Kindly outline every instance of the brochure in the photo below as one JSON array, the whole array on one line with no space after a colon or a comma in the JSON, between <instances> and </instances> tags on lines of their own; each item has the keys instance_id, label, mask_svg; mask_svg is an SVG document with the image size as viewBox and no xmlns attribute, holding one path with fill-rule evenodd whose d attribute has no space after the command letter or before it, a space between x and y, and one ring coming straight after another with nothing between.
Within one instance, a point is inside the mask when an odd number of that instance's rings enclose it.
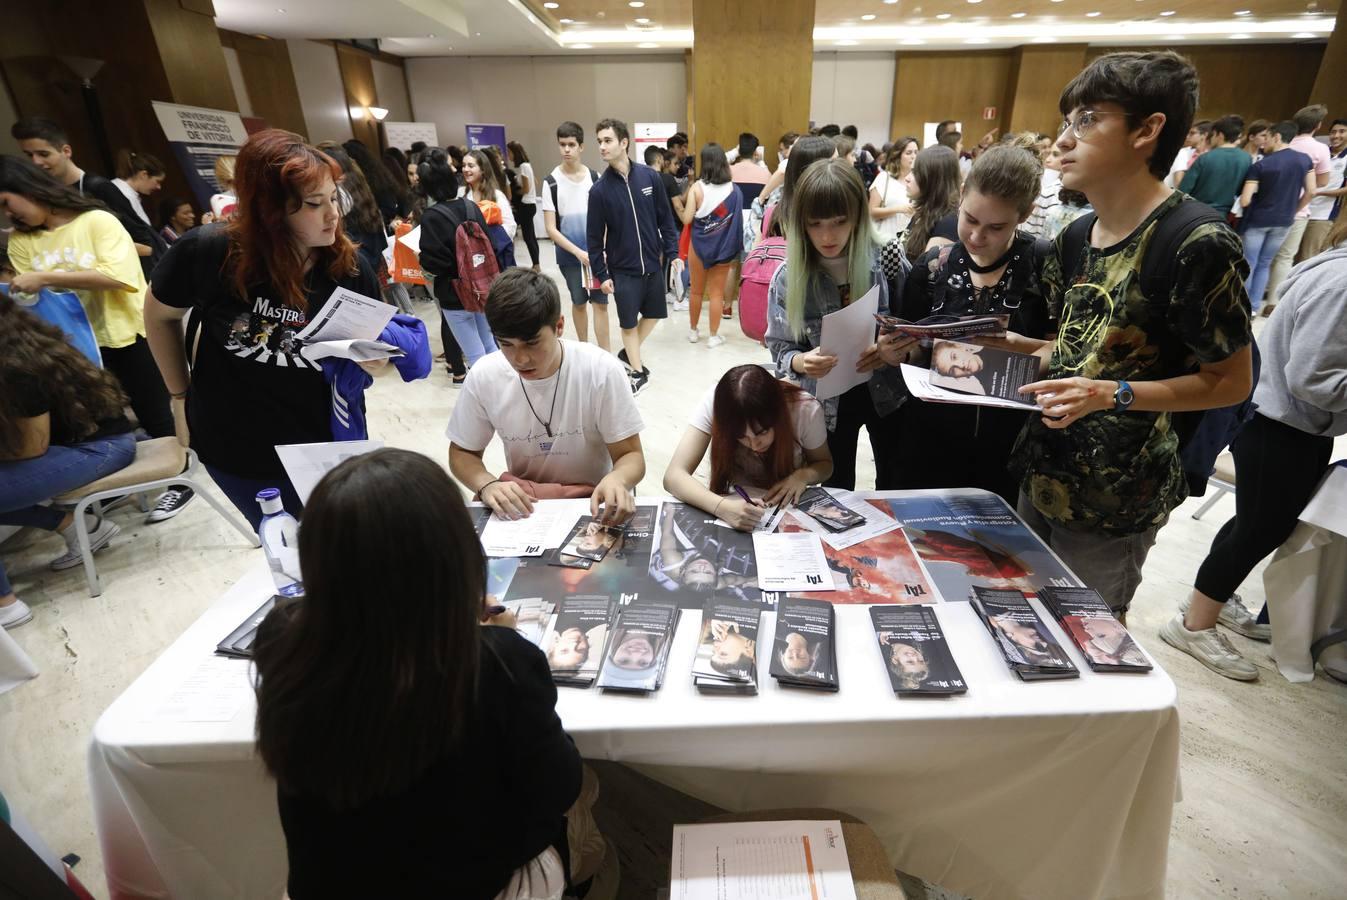
<instances>
[{"instance_id":1,"label":"brochure","mask_svg":"<svg viewBox=\"0 0 1347 900\"><path fill-rule=\"evenodd\" d=\"M701 631L692 669L698 688L710 687L705 682L753 688L752 692L756 694L757 674L757 650L761 611L759 605L742 602L709 600L703 608Z\"/></svg>"},{"instance_id":2,"label":"brochure","mask_svg":"<svg viewBox=\"0 0 1347 900\"><path fill-rule=\"evenodd\" d=\"M1082 653L1093 672L1150 672L1154 667L1141 650L1123 624L1117 620L1103 598L1092 588L1057 587L1047 586L1041 590L1039 596L1046 608L1052 613L1068 636Z\"/></svg>"},{"instance_id":3,"label":"brochure","mask_svg":"<svg viewBox=\"0 0 1347 900\"><path fill-rule=\"evenodd\" d=\"M588 686L593 682L599 670L611 617L611 604L609 598L579 595L573 595L563 599L552 616L541 646L546 656L554 681L558 684Z\"/></svg>"},{"instance_id":4,"label":"brochure","mask_svg":"<svg viewBox=\"0 0 1347 900\"><path fill-rule=\"evenodd\" d=\"M679 609L674 602L646 600L619 608L613 627L613 633L598 676L598 686L606 690L641 693L653 693L661 686L669 652L678 619Z\"/></svg>"},{"instance_id":5,"label":"brochure","mask_svg":"<svg viewBox=\"0 0 1347 900\"><path fill-rule=\"evenodd\" d=\"M837 535L822 535L825 558L832 573L833 588L824 592L810 592L813 597L833 603L931 603L939 599L903 529L896 527L857 543L838 548L832 541L869 529L863 526ZM783 521L782 531L823 530L815 521L792 514ZM861 502L893 525L899 525L890 515L885 500L876 498Z\"/></svg>"},{"instance_id":6,"label":"brochure","mask_svg":"<svg viewBox=\"0 0 1347 900\"><path fill-rule=\"evenodd\" d=\"M217 645L216 653L222 656L241 659L251 659L253 655L252 649L260 625L273 608L278 600L283 599L277 594L269 598L255 611Z\"/></svg>"},{"instance_id":7,"label":"brochure","mask_svg":"<svg viewBox=\"0 0 1347 900\"><path fill-rule=\"evenodd\" d=\"M832 576L819 536L808 532L784 533L753 532L752 537L758 572L758 584L764 591L823 591L832 588Z\"/></svg>"},{"instance_id":8,"label":"brochure","mask_svg":"<svg viewBox=\"0 0 1347 900\"><path fill-rule=\"evenodd\" d=\"M872 622L884 664L894 691L900 695L941 695L966 693L967 686L953 658L934 609L926 606L875 606L870 608Z\"/></svg>"},{"instance_id":9,"label":"brochure","mask_svg":"<svg viewBox=\"0 0 1347 900\"><path fill-rule=\"evenodd\" d=\"M973 608L988 630L1009 668L1025 681L1079 677L1079 672L1021 591L985 588L974 586L970 598Z\"/></svg>"},{"instance_id":10,"label":"brochure","mask_svg":"<svg viewBox=\"0 0 1347 900\"><path fill-rule=\"evenodd\" d=\"M897 317L876 313L875 318L884 334L897 332L919 339L923 346L929 347L935 339L947 339L958 340L974 337L1004 337L1009 324L1009 314L951 316L947 315L932 315L913 323Z\"/></svg>"},{"instance_id":11,"label":"brochure","mask_svg":"<svg viewBox=\"0 0 1347 900\"><path fill-rule=\"evenodd\" d=\"M931 385L960 393L992 397L1007 401L1032 402L1032 396L1019 393L1019 387L1038 381L1040 360L1038 356L951 340L938 340L932 345L929 381Z\"/></svg>"},{"instance_id":12,"label":"brochure","mask_svg":"<svg viewBox=\"0 0 1347 900\"><path fill-rule=\"evenodd\" d=\"M836 692L839 686L835 655L835 612L831 603L807 598L786 597L779 604L769 673L781 684Z\"/></svg>"},{"instance_id":13,"label":"brochure","mask_svg":"<svg viewBox=\"0 0 1347 900\"><path fill-rule=\"evenodd\" d=\"M865 524L866 520L865 516L845 506L836 499L823 487L811 487L804 491L795 505L795 509L813 519L831 532L841 532Z\"/></svg>"}]
</instances>

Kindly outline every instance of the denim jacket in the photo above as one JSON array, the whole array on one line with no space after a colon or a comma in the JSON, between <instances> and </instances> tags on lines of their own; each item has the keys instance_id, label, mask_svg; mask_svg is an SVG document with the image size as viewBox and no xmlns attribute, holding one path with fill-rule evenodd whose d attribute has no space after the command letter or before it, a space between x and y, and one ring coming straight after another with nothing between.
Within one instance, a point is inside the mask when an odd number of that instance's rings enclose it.
<instances>
[{"instance_id":1,"label":"denim jacket","mask_svg":"<svg viewBox=\"0 0 1347 900\"><path fill-rule=\"evenodd\" d=\"M805 334L797 341L788 324L785 307L787 264L782 264L775 273L769 288L766 343L775 363L778 377L796 379L807 393L814 394L817 389L816 380L794 372L791 367L794 356L820 346L823 316L842 309L840 293L834 280L825 272L821 272L806 297L804 318ZM868 387L876 412L881 416L887 416L899 408L908 397L899 368L883 366L873 372ZM872 281L879 286L878 312L887 314L889 310L888 281L877 257L872 267ZM826 424L830 432L835 430L839 398L834 397L823 402Z\"/></svg>"}]
</instances>

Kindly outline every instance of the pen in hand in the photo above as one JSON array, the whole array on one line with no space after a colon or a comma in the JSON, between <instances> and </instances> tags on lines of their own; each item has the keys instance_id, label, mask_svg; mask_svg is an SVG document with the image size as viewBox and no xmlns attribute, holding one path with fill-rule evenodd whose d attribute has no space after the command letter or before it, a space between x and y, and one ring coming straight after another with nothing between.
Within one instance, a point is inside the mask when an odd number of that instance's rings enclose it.
<instances>
[{"instance_id":1,"label":"pen in hand","mask_svg":"<svg viewBox=\"0 0 1347 900\"><path fill-rule=\"evenodd\" d=\"M741 486L735 484L731 487L737 495L747 503L756 506L761 506L761 504L751 498Z\"/></svg>"}]
</instances>

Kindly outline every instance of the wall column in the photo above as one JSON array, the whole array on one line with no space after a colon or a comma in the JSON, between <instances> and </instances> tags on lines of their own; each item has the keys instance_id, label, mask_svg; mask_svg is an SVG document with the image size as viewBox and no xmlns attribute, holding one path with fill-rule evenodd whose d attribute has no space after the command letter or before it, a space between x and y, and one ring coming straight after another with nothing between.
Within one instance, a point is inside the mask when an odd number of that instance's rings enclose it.
<instances>
[{"instance_id":1,"label":"wall column","mask_svg":"<svg viewBox=\"0 0 1347 900\"><path fill-rule=\"evenodd\" d=\"M1006 86L1005 110L1001 120L1008 132L1030 131L1055 135L1055 129L1062 119L1058 104L1062 89L1085 67L1087 46L1083 44L1067 45L1021 46L1012 51L1011 73Z\"/></svg>"},{"instance_id":2,"label":"wall column","mask_svg":"<svg viewBox=\"0 0 1347 900\"><path fill-rule=\"evenodd\" d=\"M712 140L727 148L736 145L739 133L746 131L756 134L769 150L765 155L771 166L776 158L771 150L777 137L788 130L804 132L809 122L815 12L815 0L693 0L694 47L692 54L693 116L690 126L689 152L696 155L703 144Z\"/></svg>"},{"instance_id":3,"label":"wall column","mask_svg":"<svg viewBox=\"0 0 1347 900\"><path fill-rule=\"evenodd\" d=\"M1340 14L1339 20L1326 45L1311 94L1306 102L1327 104L1330 123L1332 119L1347 117L1347 23Z\"/></svg>"}]
</instances>

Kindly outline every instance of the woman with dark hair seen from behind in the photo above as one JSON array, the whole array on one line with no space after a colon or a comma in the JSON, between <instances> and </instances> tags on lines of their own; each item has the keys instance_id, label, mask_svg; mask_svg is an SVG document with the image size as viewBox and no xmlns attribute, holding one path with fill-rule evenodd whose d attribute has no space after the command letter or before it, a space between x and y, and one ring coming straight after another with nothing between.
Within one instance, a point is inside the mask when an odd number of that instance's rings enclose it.
<instances>
[{"instance_id":1,"label":"woman with dark hair seen from behind","mask_svg":"<svg viewBox=\"0 0 1347 900\"><path fill-rule=\"evenodd\" d=\"M947 146L933 146L919 151L906 181L907 192L914 209L904 242L904 249L908 257L914 260L932 247L942 246L958 239L956 211L959 203L961 179L957 154Z\"/></svg>"},{"instance_id":2,"label":"woman with dark hair seen from behind","mask_svg":"<svg viewBox=\"0 0 1347 900\"><path fill-rule=\"evenodd\" d=\"M147 225L153 224L143 204L143 199L151 197L161 189L166 175L166 168L157 158L149 154L135 152L128 149L121 149L117 155L116 166L117 177L113 179L113 183L124 195L139 218Z\"/></svg>"},{"instance_id":3,"label":"woman with dark hair seen from behind","mask_svg":"<svg viewBox=\"0 0 1347 900\"><path fill-rule=\"evenodd\" d=\"M751 531L765 513L764 506L744 501L734 490L735 485L766 491L761 504L793 503L808 486L824 482L832 473L832 461L821 403L791 382L777 379L761 366L748 364L732 367L700 401L664 474L663 487L673 496L727 522L739 530ZM711 455L710 489L694 476L709 448Z\"/></svg>"},{"instance_id":4,"label":"woman with dark hair seen from behind","mask_svg":"<svg viewBox=\"0 0 1347 900\"><path fill-rule=\"evenodd\" d=\"M124 396L114 376L101 370L70 344L60 329L34 316L7 297L0 294L0 524L33 527L62 534L67 551L49 563L56 571L81 564L73 513L44 505L48 499L124 468L135 459L135 441L130 423L123 414ZM32 619L30 609L16 594L0 562L0 625L11 629ZM92 551L101 550L121 529L109 520L89 518L88 531Z\"/></svg>"},{"instance_id":5,"label":"woman with dark hair seen from behind","mask_svg":"<svg viewBox=\"0 0 1347 900\"><path fill-rule=\"evenodd\" d=\"M539 186L527 153L518 141L509 141L507 146L512 167L517 173L523 197L517 202L511 197L512 209L530 256L533 271L540 272L540 256L534 221L539 191Z\"/></svg>"},{"instance_id":6,"label":"woman with dark hair seen from behind","mask_svg":"<svg viewBox=\"0 0 1347 900\"><path fill-rule=\"evenodd\" d=\"M385 228L406 213L408 201L405 189L391 175L378 157L362 142L354 138L341 144L347 155L358 165L364 176L374 197Z\"/></svg>"},{"instance_id":7,"label":"woman with dark hair seen from behind","mask_svg":"<svg viewBox=\"0 0 1347 900\"><path fill-rule=\"evenodd\" d=\"M341 169L342 174L338 190L341 201L342 226L346 235L356 246L361 259L371 271L379 272L384 268L383 251L386 244L383 221L376 200L360 166L355 163L339 143L328 141L316 145L318 149L333 159Z\"/></svg>"},{"instance_id":8,"label":"woman with dark hair seen from behind","mask_svg":"<svg viewBox=\"0 0 1347 900\"><path fill-rule=\"evenodd\" d=\"M275 445L334 441L334 422L341 420L321 366L306 359L296 338L339 286L371 298L380 295L376 275L359 257L341 222L340 166L330 157L285 130L270 129L253 134L239 151L236 170L237 209L227 223L196 229L176 242L157 269L145 305L145 326L155 359L174 398L174 415L215 482L255 529L262 518L255 494L264 488L280 488L288 511L297 516L302 506L274 449ZM181 322L193 308L202 326L190 368ZM359 364L372 374L385 370L387 360Z\"/></svg>"},{"instance_id":9,"label":"woman with dark hair seen from behind","mask_svg":"<svg viewBox=\"0 0 1347 900\"><path fill-rule=\"evenodd\" d=\"M1050 244L1017 231L1033 210L1043 169L1035 147L1001 143L978 155L965 183L958 215L959 242L928 250L915 260L907 279L899 315L913 322L931 316L1008 315L1009 331L1042 339L1047 334L1049 313L1040 276ZM1010 451L1029 414L1022 411L924 402L913 398L900 411L903 433L915 437L897 446L898 488L907 489L974 487L992 491L1014 504L1018 495L1017 479L1007 471ZM926 350L913 356L916 365L927 365Z\"/></svg>"},{"instance_id":10,"label":"woman with dark hair seen from behind","mask_svg":"<svg viewBox=\"0 0 1347 900\"><path fill-rule=\"evenodd\" d=\"M76 291L84 307L106 367L119 379L140 424L154 438L175 434L168 393L146 342L143 315L146 288L140 259L130 237L120 222L98 201L60 183L25 159L4 155L0 159L0 212L6 213L15 228L8 241L8 253L17 274L10 287L13 292L36 295L43 289Z\"/></svg>"},{"instance_id":11,"label":"woman with dark hair seen from behind","mask_svg":"<svg viewBox=\"0 0 1347 900\"><path fill-rule=\"evenodd\" d=\"M900 234L906 229L913 212L913 205L907 194L906 179L912 171L919 148L919 144L916 138L908 136L897 140L885 156L883 168L872 183L869 192L869 205L877 232L882 239L888 240Z\"/></svg>"},{"instance_id":12,"label":"woman with dark hair seen from behind","mask_svg":"<svg viewBox=\"0 0 1347 900\"><path fill-rule=\"evenodd\" d=\"M340 464L322 479L310 498L298 544L306 591L303 600L272 610L259 629L255 650L258 754L277 783L277 799L289 862L288 893L295 900L333 896L452 897L470 900L559 899L565 886L566 813L580 794L582 760L555 712L556 692L544 654L515 632L509 614L489 619L484 605L486 563L457 487L438 464L410 450L383 449Z\"/></svg>"},{"instance_id":13,"label":"woman with dark hair seen from behind","mask_svg":"<svg viewBox=\"0 0 1347 900\"><path fill-rule=\"evenodd\" d=\"M440 305L442 317L451 333L453 343L446 342L446 354L453 370L453 383L460 386L466 378L466 371L484 356L498 349L484 313L465 310L455 290L454 281L458 276L456 249L457 232L460 224L474 221L484 232L487 226L481 210L470 197L459 197L460 182L443 157L432 151L418 169L419 181L429 203L421 218L421 262L423 270L433 278L433 292ZM456 349L465 360L465 366L461 375L452 354ZM486 163L469 155L465 160L475 166Z\"/></svg>"},{"instance_id":14,"label":"woman with dark hair seen from behind","mask_svg":"<svg viewBox=\"0 0 1347 900\"><path fill-rule=\"evenodd\" d=\"M168 197L162 202L160 208L160 217L164 224L160 231L160 235L168 245L172 245L184 234L196 226L197 222L196 214L191 202L180 197Z\"/></svg>"},{"instance_id":15,"label":"woman with dark hair seen from behind","mask_svg":"<svg viewBox=\"0 0 1347 900\"><path fill-rule=\"evenodd\" d=\"M699 177L689 188L681 214L682 222L692 228L689 256L690 292L689 342L697 343L698 329L704 295L709 291L711 304L709 321L710 337L707 346L714 349L725 342L718 332L723 316L727 278L742 246L742 195L733 181L724 150L716 143L707 143L700 152Z\"/></svg>"},{"instance_id":16,"label":"woman with dark hair seen from behind","mask_svg":"<svg viewBox=\"0 0 1347 900\"><path fill-rule=\"evenodd\" d=\"M769 210L764 225L768 237L784 237L788 217L787 212L795 187L804 171L815 162L836 157L836 146L830 138L814 135L808 135L800 138L792 145L788 159L783 167L784 171L779 202Z\"/></svg>"},{"instance_id":17,"label":"woman with dark hair seen from behind","mask_svg":"<svg viewBox=\"0 0 1347 900\"><path fill-rule=\"evenodd\" d=\"M410 220L414 227L420 225L426 209L435 202L429 195L427 183L421 179L422 166L426 167L425 172L435 170L453 175L446 153L439 148L430 148L421 153L414 153L416 176L413 184ZM462 352L445 317L441 314L440 327L444 359L453 385L460 385L465 381L467 370ZM434 274L422 270L428 281L424 289L431 300L437 302L434 286ZM431 181L441 184L440 191L452 193L458 190L456 179L451 187L444 183L448 180L444 176L432 177Z\"/></svg>"},{"instance_id":18,"label":"woman with dark hair seen from behind","mask_svg":"<svg viewBox=\"0 0 1347 900\"><path fill-rule=\"evenodd\" d=\"M409 159L399 147L387 147L382 152L381 159L385 167L407 200L411 201L410 193L411 187L408 169Z\"/></svg>"}]
</instances>

